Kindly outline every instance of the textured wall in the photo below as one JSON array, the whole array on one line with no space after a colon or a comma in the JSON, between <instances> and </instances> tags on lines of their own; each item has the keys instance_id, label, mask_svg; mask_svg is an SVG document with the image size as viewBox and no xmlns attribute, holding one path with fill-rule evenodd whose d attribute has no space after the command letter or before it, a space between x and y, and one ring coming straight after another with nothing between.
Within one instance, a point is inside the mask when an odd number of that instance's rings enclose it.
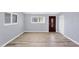
<instances>
[{"instance_id":1,"label":"textured wall","mask_svg":"<svg viewBox=\"0 0 79 59\"><path fill-rule=\"evenodd\" d=\"M4 23L4 13L3 12L1 13L0 11L0 45L2 45L10 40L17 35L24 31L24 22L23 24L24 19L24 15L21 13L17 13L18 17L18 24L11 25L5 26Z\"/></svg>"},{"instance_id":2,"label":"textured wall","mask_svg":"<svg viewBox=\"0 0 79 59\"><path fill-rule=\"evenodd\" d=\"M66 12L61 14L64 15L64 34L69 37L78 42L79 42L79 12Z\"/></svg>"},{"instance_id":3,"label":"textured wall","mask_svg":"<svg viewBox=\"0 0 79 59\"><path fill-rule=\"evenodd\" d=\"M25 32L48 32L49 30L49 16L58 16L56 15L44 14L29 14L25 15L25 21L24 25L25 29ZM45 23L43 24L32 24L31 21L31 17L33 16L44 16L45 18ZM58 18L57 19L58 21ZM57 25L58 25L58 24L57 23Z\"/></svg>"}]
</instances>

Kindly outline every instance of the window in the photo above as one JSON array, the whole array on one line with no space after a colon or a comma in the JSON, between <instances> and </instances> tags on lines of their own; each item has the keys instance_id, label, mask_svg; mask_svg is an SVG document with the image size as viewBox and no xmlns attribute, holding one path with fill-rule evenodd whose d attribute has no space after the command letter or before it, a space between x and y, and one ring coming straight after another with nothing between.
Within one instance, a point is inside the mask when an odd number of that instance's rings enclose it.
<instances>
[{"instance_id":1,"label":"window","mask_svg":"<svg viewBox=\"0 0 79 59\"><path fill-rule=\"evenodd\" d=\"M12 23L17 23L17 15L13 14L12 17Z\"/></svg>"},{"instance_id":2,"label":"window","mask_svg":"<svg viewBox=\"0 0 79 59\"><path fill-rule=\"evenodd\" d=\"M4 16L5 14L4 25L10 25L17 24L17 15L13 13L5 13Z\"/></svg>"},{"instance_id":3,"label":"window","mask_svg":"<svg viewBox=\"0 0 79 59\"><path fill-rule=\"evenodd\" d=\"M9 13L5 13L5 24L10 24L11 22L11 14Z\"/></svg>"},{"instance_id":4,"label":"window","mask_svg":"<svg viewBox=\"0 0 79 59\"><path fill-rule=\"evenodd\" d=\"M31 18L32 23L45 23L45 17L43 16L32 16L32 20Z\"/></svg>"}]
</instances>

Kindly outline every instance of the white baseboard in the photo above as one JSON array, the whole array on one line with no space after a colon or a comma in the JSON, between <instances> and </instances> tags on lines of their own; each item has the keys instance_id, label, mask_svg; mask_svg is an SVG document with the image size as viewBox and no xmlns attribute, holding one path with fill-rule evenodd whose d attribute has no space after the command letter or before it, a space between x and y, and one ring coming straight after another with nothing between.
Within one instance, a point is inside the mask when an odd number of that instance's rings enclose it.
<instances>
[{"instance_id":1,"label":"white baseboard","mask_svg":"<svg viewBox=\"0 0 79 59\"><path fill-rule=\"evenodd\" d=\"M18 37L24 33L25 32L23 32L19 34L7 42L0 47L3 47L7 45L7 44L11 42Z\"/></svg>"},{"instance_id":2,"label":"white baseboard","mask_svg":"<svg viewBox=\"0 0 79 59\"><path fill-rule=\"evenodd\" d=\"M69 37L68 36L61 33L63 35L65 36L63 37L65 37L73 42L78 45L79 45L79 42L76 41Z\"/></svg>"}]
</instances>

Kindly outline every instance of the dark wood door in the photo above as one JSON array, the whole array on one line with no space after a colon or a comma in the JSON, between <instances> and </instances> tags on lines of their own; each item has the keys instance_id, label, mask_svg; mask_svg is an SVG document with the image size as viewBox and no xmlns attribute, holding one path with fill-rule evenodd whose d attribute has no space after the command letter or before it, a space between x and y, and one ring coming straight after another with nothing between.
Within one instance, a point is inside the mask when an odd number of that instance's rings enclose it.
<instances>
[{"instance_id":1,"label":"dark wood door","mask_svg":"<svg viewBox=\"0 0 79 59\"><path fill-rule=\"evenodd\" d=\"M49 16L49 32L56 32L56 16Z\"/></svg>"}]
</instances>

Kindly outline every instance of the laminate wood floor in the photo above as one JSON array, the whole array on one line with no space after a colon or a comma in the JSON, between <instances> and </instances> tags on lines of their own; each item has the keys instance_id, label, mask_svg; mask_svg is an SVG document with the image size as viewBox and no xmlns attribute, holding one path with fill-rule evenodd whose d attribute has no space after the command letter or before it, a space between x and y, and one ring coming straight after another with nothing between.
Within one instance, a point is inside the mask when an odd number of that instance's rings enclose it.
<instances>
[{"instance_id":1,"label":"laminate wood floor","mask_svg":"<svg viewBox=\"0 0 79 59\"><path fill-rule=\"evenodd\" d=\"M63 36L62 34L54 32L47 33L43 32L39 33L40 32L30 32L28 33L26 32L20 36L13 41L7 45L5 46L8 47L78 47L78 45L77 45L68 39Z\"/></svg>"}]
</instances>

